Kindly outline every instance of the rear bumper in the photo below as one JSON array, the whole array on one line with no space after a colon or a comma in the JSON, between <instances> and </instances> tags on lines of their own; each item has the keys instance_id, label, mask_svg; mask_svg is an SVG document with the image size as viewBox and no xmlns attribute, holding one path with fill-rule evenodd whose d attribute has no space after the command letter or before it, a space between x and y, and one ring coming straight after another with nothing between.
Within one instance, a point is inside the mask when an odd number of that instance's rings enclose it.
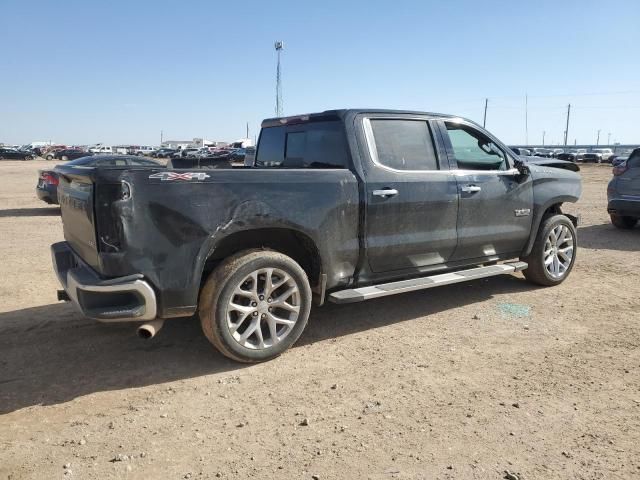
<instances>
[{"instance_id":1,"label":"rear bumper","mask_svg":"<svg viewBox=\"0 0 640 480\"><path fill-rule=\"evenodd\" d=\"M39 199L44 201L50 204L58 204L57 191L57 187L53 186L49 187L48 186L43 188L39 186L36 187L36 192Z\"/></svg>"},{"instance_id":2,"label":"rear bumper","mask_svg":"<svg viewBox=\"0 0 640 480\"><path fill-rule=\"evenodd\" d=\"M608 202L607 211L611 214L615 214L621 216L625 216L640 217L640 197L636 200L630 199L611 198Z\"/></svg>"},{"instance_id":3,"label":"rear bumper","mask_svg":"<svg viewBox=\"0 0 640 480\"><path fill-rule=\"evenodd\" d=\"M59 242L51 246L52 259L55 272L67 295L74 305L87 317L103 322L146 321L155 319L157 315L157 303L155 291L140 273L124 277L105 279L100 278L96 272L76 255L67 242Z\"/></svg>"}]
</instances>

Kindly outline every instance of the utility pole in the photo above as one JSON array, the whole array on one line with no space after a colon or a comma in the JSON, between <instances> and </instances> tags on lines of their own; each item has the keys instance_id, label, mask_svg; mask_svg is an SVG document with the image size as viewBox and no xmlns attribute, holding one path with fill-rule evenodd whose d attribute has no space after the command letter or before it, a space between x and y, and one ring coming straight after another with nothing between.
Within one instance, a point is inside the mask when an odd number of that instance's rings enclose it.
<instances>
[{"instance_id":1,"label":"utility pole","mask_svg":"<svg viewBox=\"0 0 640 480\"><path fill-rule=\"evenodd\" d=\"M483 124L483 128L486 128L486 118L487 114L488 98L485 98L484 115Z\"/></svg>"},{"instance_id":2,"label":"utility pole","mask_svg":"<svg viewBox=\"0 0 640 480\"><path fill-rule=\"evenodd\" d=\"M277 53L276 85L276 105L275 109L276 117L281 117L283 113L283 100L282 95L281 72L281 52L284 47L284 41L277 41L274 43L274 47Z\"/></svg>"},{"instance_id":3,"label":"utility pole","mask_svg":"<svg viewBox=\"0 0 640 480\"><path fill-rule=\"evenodd\" d=\"M566 121L566 127L564 140L564 144L565 146L567 145L568 131L569 127L570 111L571 106L572 105L568 104L567 114Z\"/></svg>"},{"instance_id":4,"label":"utility pole","mask_svg":"<svg viewBox=\"0 0 640 480\"><path fill-rule=\"evenodd\" d=\"M526 136L525 140L525 144L528 145L528 94L525 94L525 136Z\"/></svg>"},{"instance_id":5,"label":"utility pole","mask_svg":"<svg viewBox=\"0 0 640 480\"><path fill-rule=\"evenodd\" d=\"M546 132L544 130L542 133L542 146L546 145L545 144L545 136Z\"/></svg>"},{"instance_id":6,"label":"utility pole","mask_svg":"<svg viewBox=\"0 0 640 480\"><path fill-rule=\"evenodd\" d=\"M608 138L607 143L608 146L611 145L610 141L611 135L610 131L608 134Z\"/></svg>"},{"instance_id":7,"label":"utility pole","mask_svg":"<svg viewBox=\"0 0 640 480\"><path fill-rule=\"evenodd\" d=\"M163 142L163 130L161 130L160 135L161 133L160 138L160 146L162 146Z\"/></svg>"},{"instance_id":8,"label":"utility pole","mask_svg":"<svg viewBox=\"0 0 640 480\"><path fill-rule=\"evenodd\" d=\"M249 139L249 124L247 121L246 126L246 134L245 138Z\"/></svg>"},{"instance_id":9,"label":"utility pole","mask_svg":"<svg viewBox=\"0 0 640 480\"><path fill-rule=\"evenodd\" d=\"M597 137L596 146L599 146L599 142L600 134L601 130L599 129L597 132Z\"/></svg>"}]
</instances>

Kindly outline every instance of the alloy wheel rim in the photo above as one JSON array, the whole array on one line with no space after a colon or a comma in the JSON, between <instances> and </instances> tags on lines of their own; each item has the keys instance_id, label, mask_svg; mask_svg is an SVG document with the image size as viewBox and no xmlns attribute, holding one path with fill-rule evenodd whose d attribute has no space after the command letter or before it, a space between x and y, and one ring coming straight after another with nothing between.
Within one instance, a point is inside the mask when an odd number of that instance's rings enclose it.
<instances>
[{"instance_id":1,"label":"alloy wheel rim","mask_svg":"<svg viewBox=\"0 0 640 480\"><path fill-rule=\"evenodd\" d=\"M572 262L574 251L574 239L572 233L566 225L558 225L551 230L545 242L544 251L544 265L547 272L553 279L560 279L566 274Z\"/></svg>"},{"instance_id":2,"label":"alloy wheel rim","mask_svg":"<svg viewBox=\"0 0 640 480\"><path fill-rule=\"evenodd\" d=\"M301 306L301 299L300 290L296 282L291 275L278 268L262 268L252 272L237 284L226 307L226 316L227 326L232 337L239 345L252 350L263 350L273 347L278 344L290 334L299 318Z\"/></svg>"}]
</instances>

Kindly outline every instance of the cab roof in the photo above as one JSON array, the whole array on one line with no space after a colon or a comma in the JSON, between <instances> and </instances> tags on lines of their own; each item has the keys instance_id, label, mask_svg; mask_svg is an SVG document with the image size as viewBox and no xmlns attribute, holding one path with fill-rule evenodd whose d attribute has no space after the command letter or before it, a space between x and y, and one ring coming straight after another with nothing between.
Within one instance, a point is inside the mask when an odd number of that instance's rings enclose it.
<instances>
[{"instance_id":1,"label":"cab roof","mask_svg":"<svg viewBox=\"0 0 640 480\"><path fill-rule=\"evenodd\" d=\"M330 121L344 121L345 117L364 113L369 114L394 114L417 115L425 116L435 118L461 118L457 116L438 113L406 110L381 109L369 108L359 108L355 109L342 109L326 110L322 112L302 114L293 116L269 118L264 120L261 125L262 128L311 122Z\"/></svg>"}]
</instances>

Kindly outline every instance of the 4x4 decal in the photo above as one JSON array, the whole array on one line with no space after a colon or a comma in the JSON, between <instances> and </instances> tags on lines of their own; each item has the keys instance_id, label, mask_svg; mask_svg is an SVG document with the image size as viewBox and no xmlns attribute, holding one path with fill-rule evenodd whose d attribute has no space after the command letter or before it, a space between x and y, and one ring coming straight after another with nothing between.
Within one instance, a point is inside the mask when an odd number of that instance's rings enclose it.
<instances>
[{"instance_id":1,"label":"4x4 decal","mask_svg":"<svg viewBox=\"0 0 640 480\"><path fill-rule=\"evenodd\" d=\"M188 181L195 180L204 180L210 177L209 175L203 172L186 172L182 173L172 172L159 172L149 176L150 179L160 179L163 181L167 181L184 180Z\"/></svg>"}]
</instances>

